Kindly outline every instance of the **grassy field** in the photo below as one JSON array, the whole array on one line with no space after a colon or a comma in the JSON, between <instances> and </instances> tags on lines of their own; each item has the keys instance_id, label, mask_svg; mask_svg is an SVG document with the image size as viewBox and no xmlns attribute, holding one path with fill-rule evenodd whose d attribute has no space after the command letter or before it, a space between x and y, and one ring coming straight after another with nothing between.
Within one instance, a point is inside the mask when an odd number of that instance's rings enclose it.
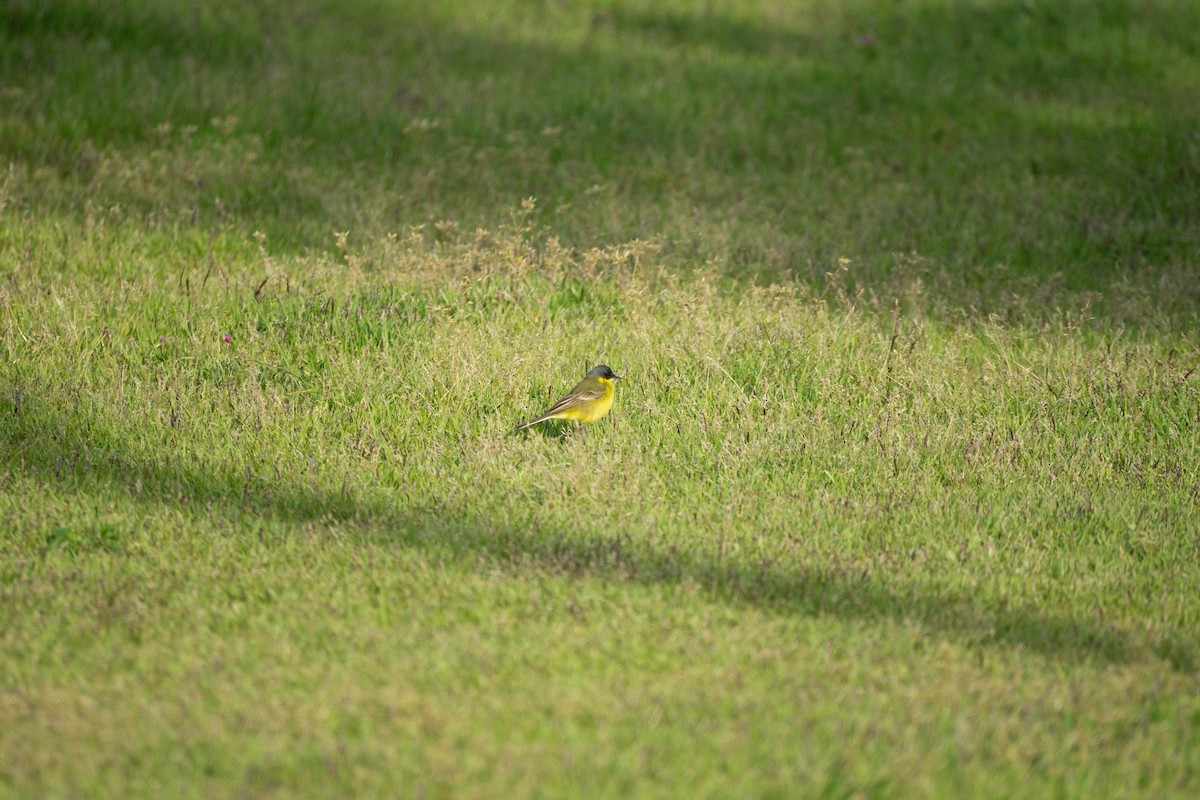
<instances>
[{"instance_id":1,"label":"grassy field","mask_svg":"<svg viewBox=\"0 0 1200 800\"><path fill-rule=\"evenodd\" d=\"M0 15L0 527L0 797L1194 797L1200 790L1200 155L1200 9L1190 2L708 1L432 3L12 0ZM602 361L625 373L611 417L587 429L513 430Z\"/></svg>"}]
</instances>

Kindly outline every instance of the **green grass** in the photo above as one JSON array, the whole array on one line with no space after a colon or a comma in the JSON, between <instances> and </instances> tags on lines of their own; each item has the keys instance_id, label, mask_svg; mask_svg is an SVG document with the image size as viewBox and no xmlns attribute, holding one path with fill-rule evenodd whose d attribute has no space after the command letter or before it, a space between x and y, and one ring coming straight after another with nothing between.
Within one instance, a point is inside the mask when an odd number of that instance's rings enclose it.
<instances>
[{"instance_id":1,"label":"green grass","mask_svg":"<svg viewBox=\"0 0 1200 800\"><path fill-rule=\"evenodd\" d=\"M0 11L0 151L7 162L0 207L0 797L1193 797L1200 788L1200 384L1197 183L1200 178L1200 12L1186 2L427 3L17 2ZM587 429L512 430L602 360L626 374L610 418Z\"/></svg>"},{"instance_id":2,"label":"green grass","mask_svg":"<svg viewBox=\"0 0 1200 800\"><path fill-rule=\"evenodd\" d=\"M1186 2L767 2L642 2L455 4L455 12L418 3L266 4L235 12L209 3L15 0L4 13L5 100L13 110L0 124L3 154L16 163L14 195L77 224L115 217L144 231L268 232L272 248L300 252L329 247L335 228L363 242L412 224L491 228L527 196L539 198L539 219L573 247L657 237L676 267L715 261L737 276L821 278L842 256L854 259L856 277L869 286L892 272L895 254L919 253L951 278L1011 290L1003 276L1058 275L1070 289L1103 289L1119 271L1189 269L1200 239L1192 187L1200 180L1193 87L1200 81L1194 13Z\"/></svg>"}]
</instances>

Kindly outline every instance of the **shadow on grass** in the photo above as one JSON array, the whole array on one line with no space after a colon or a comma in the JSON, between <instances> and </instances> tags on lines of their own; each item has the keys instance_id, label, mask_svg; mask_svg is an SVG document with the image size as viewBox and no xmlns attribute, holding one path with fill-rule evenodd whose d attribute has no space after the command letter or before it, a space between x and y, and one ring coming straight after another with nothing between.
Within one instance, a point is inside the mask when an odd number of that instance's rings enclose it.
<instances>
[{"instance_id":1,"label":"shadow on grass","mask_svg":"<svg viewBox=\"0 0 1200 800\"><path fill-rule=\"evenodd\" d=\"M266 3L238 13L221 3L102 4L97 0L18 3L4 12L4 83L19 87L50 74L46 103L34 102L0 152L18 164L59 170L70 179L91 148L137 153L154 145L157 125L205 127L213 116L239 115L240 130L261 139L264 153L251 168L198 177L176 193L193 196L202 224L271 232L272 246L305 251L353 223L364 236L443 219L492 226L527 196L537 196L551 231L575 247L661 235L685 264L711 256L695 238L720 233L731 275L821 277L840 254L862 258L859 281L885 283L893 252L919 252L950 272L1001 265L1032 276L1060 273L1076 288L1097 288L1116 269L1193 262L1200 245L1194 190L1200 179L1194 131L1199 122L1186 76L1200 69L1200 13L1181 4L1141 4L1119 0L1043 4L1006 0L983 4L820 4L777 23L720 9L664 10L647 1L574 12L564 29L590 24L590 34L575 37L531 36L539 20L527 9L526 35L466 13L436 13L419 5ZM103 71L71 67L71 53L102 41L96 56L124 70L142 66L164 77L158 84L119 86ZM596 210L586 194L594 183L611 186L620 198ZM122 185L107 200L125 201L142 189ZM154 209L156 186L146 186L142 206ZM690 208L686 226L663 209Z\"/></svg>"},{"instance_id":2,"label":"shadow on grass","mask_svg":"<svg viewBox=\"0 0 1200 800\"><path fill-rule=\"evenodd\" d=\"M562 420L548 420L526 428L518 428L513 431L514 435L522 437L537 436L562 442L578 437L584 438L589 434L586 427Z\"/></svg>"},{"instance_id":3,"label":"shadow on grass","mask_svg":"<svg viewBox=\"0 0 1200 800\"><path fill-rule=\"evenodd\" d=\"M1029 606L991 608L981 598L934 588L893 587L883 578L832 565L799 569L716 554L657 547L618 533L593 535L521 528L454 507L405 512L383 502L301 485L288 479L272 482L219 465L150 464L128 453L118 432L83 426L26 400L22 407L0 406L0 443L8 454L0 465L88 492L127 494L142 503L167 505L208 519L215 515L231 521L267 517L286 524L337 521L364 538L401 547L426 549L461 560L462 564L485 563L518 572L533 570L555 575L645 584L671 584L703 587L711 600L783 614L822 616L877 623L901 622L918 625L932 636L950 638L977 647L1004 647L1036 652L1047 658L1120 664L1157 658L1167 661L1176 672L1189 673L1196 671L1196 642L1171 633L1149 641L1100 622L1046 613ZM105 549L120 548L111 531L101 532ZM63 436L68 430L86 430L86 434Z\"/></svg>"}]
</instances>

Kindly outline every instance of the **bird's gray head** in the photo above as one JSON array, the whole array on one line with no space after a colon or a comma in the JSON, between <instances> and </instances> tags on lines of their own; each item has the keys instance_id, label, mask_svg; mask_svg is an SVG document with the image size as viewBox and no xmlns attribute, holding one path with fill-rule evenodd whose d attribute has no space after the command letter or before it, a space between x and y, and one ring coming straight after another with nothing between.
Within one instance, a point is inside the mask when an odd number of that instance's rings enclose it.
<instances>
[{"instance_id":1,"label":"bird's gray head","mask_svg":"<svg viewBox=\"0 0 1200 800\"><path fill-rule=\"evenodd\" d=\"M587 377L592 377L603 378L609 380L620 380L621 376L616 375L608 365L601 364L593 368L588 372Z\"/></svg>"}]
</instances>

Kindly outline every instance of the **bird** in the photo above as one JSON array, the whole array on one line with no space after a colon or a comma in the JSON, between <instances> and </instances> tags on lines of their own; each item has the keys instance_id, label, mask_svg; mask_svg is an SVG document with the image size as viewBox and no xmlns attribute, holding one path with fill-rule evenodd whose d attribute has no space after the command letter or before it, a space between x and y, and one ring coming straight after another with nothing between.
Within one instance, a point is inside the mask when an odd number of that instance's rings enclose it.
<instances>
[{"instance_id":1,"label":"bird","mask_svg":"<svg viewBox=\"0 0 1200 800\"><path fill-rule=\"evenodd\" d=\"M614 381L622 379L609 366L601 364L591 369L584 379L543 414L518 426L517 431L544 421L554 419L563 419L586 424L594 423L606 416L612 406L615 390Z\"/></svg>"}]
</instances>

